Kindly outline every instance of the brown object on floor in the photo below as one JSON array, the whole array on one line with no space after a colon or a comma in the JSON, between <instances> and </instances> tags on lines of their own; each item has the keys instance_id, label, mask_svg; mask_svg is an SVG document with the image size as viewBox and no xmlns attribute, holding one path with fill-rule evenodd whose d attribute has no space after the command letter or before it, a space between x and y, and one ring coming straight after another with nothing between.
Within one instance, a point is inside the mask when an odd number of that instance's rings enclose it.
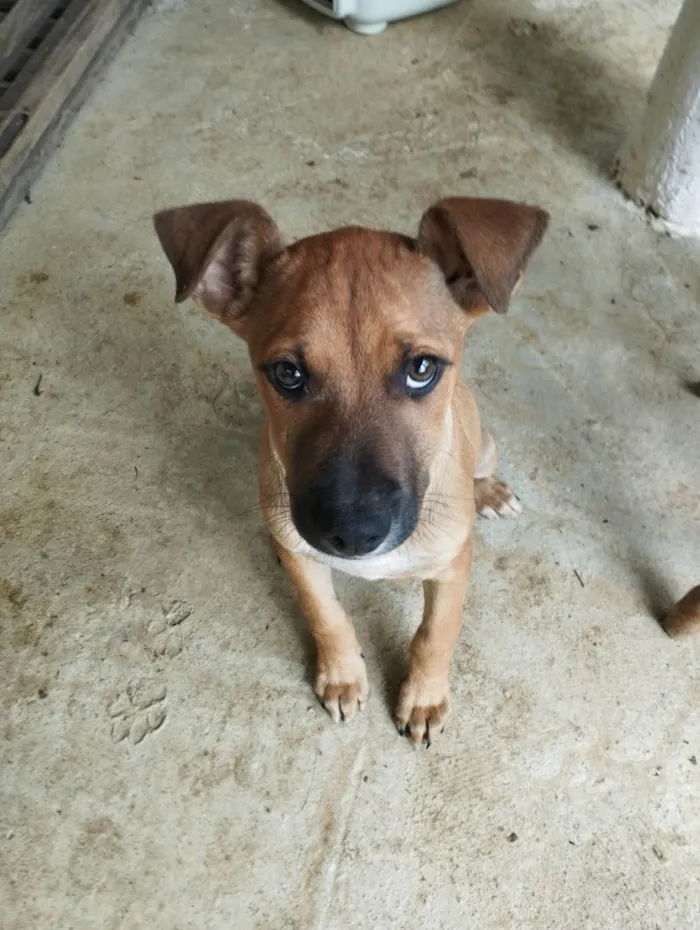
<instances>
[{"instance_id":1,"label":"brown object on floor","mask_svg":"<svg viewBox=\"0 0 700 930\"><path fill-rule=\"evenodd\" d=\"M0 20L0 230L22 201L31 203L29 190L52 151L59 143L70 121L89 94L96 80L146 6L146 0L6 0L0 6L0 12L5 14Z\"/></svg>"},{"instance_id":2,"label":"brown object on floor","mask_svg":"<svg viewBox=\"0 0 700 930\"><path fill-rule=\"evenodd\" d=\"M689 634L695 631L700 631L700 584L689 591L672 609L666 616L662 622L662 626L667 634L675 638Z\"/></svg>"}]
</instances>

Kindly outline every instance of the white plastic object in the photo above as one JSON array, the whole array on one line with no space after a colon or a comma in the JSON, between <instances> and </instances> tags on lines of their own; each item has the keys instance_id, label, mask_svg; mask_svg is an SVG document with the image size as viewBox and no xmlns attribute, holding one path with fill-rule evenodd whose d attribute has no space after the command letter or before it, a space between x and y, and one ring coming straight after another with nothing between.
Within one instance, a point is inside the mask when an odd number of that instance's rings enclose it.
<instances>
[{"instance_id":1,"label":"white plastic object","mask_svg":"<svg viewBox=\"0 0 700 930\"><path fill-rule=\"evenodd\" d=\"M376 35L384 30L389 22L421 14L454 4L459 0L303 0L304 3L320 13L335 19L344 21L345 25L353 31L362 35Z\"/></svg>"}]
</instances>

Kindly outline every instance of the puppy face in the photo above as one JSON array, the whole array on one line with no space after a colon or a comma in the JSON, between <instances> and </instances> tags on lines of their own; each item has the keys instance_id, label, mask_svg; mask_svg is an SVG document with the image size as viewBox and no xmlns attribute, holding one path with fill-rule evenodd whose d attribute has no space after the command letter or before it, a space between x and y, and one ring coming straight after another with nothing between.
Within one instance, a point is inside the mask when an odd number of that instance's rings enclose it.
<instances>
[{"instance_id":1,"label":"puppy face","mask_svg":"<svg viewBox=\"0 0 700 930\"><path fill-rule=\"evenodd\" d=\"M280 255L268 270L258 307L250 315L245 334L269 421L272 444L284 467L294 523L309 545L330 554L351 558L395 548L415 530L430 470L443 436L467 319L453 301L438 268L403 236L351 228L300 241Z\"/></svg>"},{"instance_id":2,"label":"puppy face","mask_svg":"<svg viewBox=\"0 0 700 930\"><path fill-rule=\"evenodd\" d=\"M491 306L502 312L546 223L546 214L536 209L501 201L443 201L424 215L417 239L360 228L343 229L302 240L284 249L272 220L258 206L237 202L181 208L157 215L156 230L176 272L179 300L191 295L246 340L267 416L271 443L284 471L293 522L301 536L316 550L344 558L358 558L389 551L404 542L416 528L432 465L440 454L447 454L452 423L450 408L466 326Z\"/></svg>"}]
</instances>

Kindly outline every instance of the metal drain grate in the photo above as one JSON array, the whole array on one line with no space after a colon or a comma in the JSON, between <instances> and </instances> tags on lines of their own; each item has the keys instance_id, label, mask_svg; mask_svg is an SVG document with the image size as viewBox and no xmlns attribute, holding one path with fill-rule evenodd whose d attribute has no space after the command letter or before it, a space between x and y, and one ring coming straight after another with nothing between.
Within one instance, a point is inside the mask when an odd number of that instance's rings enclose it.
<instances>
[{"instance_id":1,"label":"metal drain grate","mask_svg":"<svg viewBox=\"0 0 700 930\"><path fill-rule=\"evenodd\" d=\"M0 44L0 106L2 106L2 95L17 78L29 63L32 56L41 46L64 11L66 0L35 0L28 2L24 0L0 0L0 33L2 37Z\"/></svg>"},{"instance_id":2,"label":"metal drain grate","mask_svg":"<svg viewBox=\"0 0 700 930\"><path fill-rule=\"evenodd\" d=\"M36 176L51 150L60 140L70 119L87 96L95 78L126 36L149 0L0 0L0 228L23 197L27 198L29 185Z\"/></svg>"},{"instance_id":3,"label":"metal drain grate","mask_svg":"<svg viewBox=\"0 0 700 930\"><path fill-rule=\"evenodd\" d=\"M21 91L21 86L26 84L35 70L37 54L65 11L67 0L0 0L0 115L6 114ZM13 116L0 134L0 159L5 153L28 120L28 114L17 113Z\"/></svg>"}]
</instances>

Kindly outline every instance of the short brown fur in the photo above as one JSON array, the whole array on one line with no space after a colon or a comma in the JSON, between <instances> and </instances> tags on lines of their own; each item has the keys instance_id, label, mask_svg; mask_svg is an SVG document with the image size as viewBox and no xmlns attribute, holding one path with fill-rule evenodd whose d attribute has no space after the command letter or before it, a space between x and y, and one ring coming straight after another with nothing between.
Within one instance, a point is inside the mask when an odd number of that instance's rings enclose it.
<instances>
[{"instance_id":1,"label":"short brown fur","mask_svg":"<svg viewBox=\"0 0 700 930\"><path fill-rule=\"evenodd\" d=\"M455 198L437 203L422 217L417 238L360 228L340 229L284 246L275 224L261 207L242 201L178 208L156 215L155 228L176 275L178 301L189 296L246 340L267 420L261 441L260 490L262 510L281 559L294 582L318 649L315 691L334 720L350 719L369 697L365 665L354 627L333 593L332 567L366 578L416 576L424 580L425 613L411 645L407 674L397 704L396 723L416 743L430 744L450 712L450 665L462 621L462 606L470 571L474 513L512 515L520 508L511 490L495 476L497 459L494 441L482 429L474 401L458 369L467 326L490 308L504 312L545 229L548 215L538 208L502 201ZM347 473L353 495L366 476L362 456L367 453L383 479L419 508L413 523L402 515L405 537L393 536L362 558L343 558L310 545L294 506L331 466ZM439 359L441 376L420 399L407 393L406 364L415 359ZM269 374L280 359L305 375L303 399L290 399Z\"/></svg>"},{"instance_id":2,"label":"short brown fur","mask_svg":"<svg viewBox=\"0 0 700 930\"><path fill-rule=\"evenodd\" d=\"M671 636L676 638L700 631L700 584L689 591L669 612L662 622L664 630Z\"/></svg>"}]
</instances>

